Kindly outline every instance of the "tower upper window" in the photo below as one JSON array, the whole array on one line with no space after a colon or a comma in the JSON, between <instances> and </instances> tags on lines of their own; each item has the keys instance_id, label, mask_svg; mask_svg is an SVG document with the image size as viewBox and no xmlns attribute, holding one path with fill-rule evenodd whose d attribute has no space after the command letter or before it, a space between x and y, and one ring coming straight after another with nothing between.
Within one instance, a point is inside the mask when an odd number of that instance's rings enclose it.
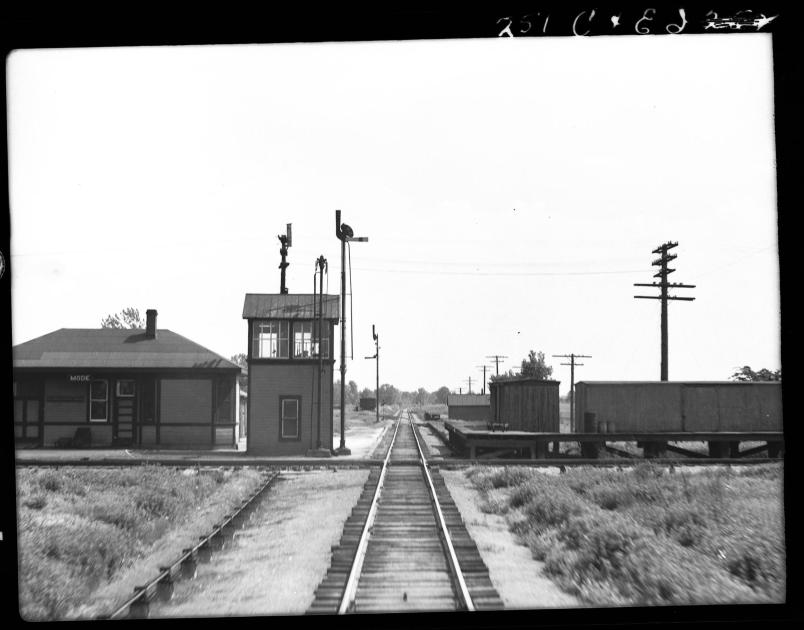
<instances>
[{"instance_id":1,"label":"tower upper window","mask_svg":"<svg viewBox=\"0 0 804 630\"><path fill-rule=\"evenodd\" d=\"M254 321L254 345L252 355L257 358L289 358L289 334L290 322L281 320Z\"/></svg>"}]
</instances>

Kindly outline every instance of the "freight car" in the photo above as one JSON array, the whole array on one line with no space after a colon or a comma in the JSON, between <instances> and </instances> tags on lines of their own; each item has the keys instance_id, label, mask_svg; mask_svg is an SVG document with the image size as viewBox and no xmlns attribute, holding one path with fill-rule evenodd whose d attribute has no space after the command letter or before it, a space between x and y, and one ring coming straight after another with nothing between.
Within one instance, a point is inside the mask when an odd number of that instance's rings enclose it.
<instances>
[{"instance_id":1,"label":"freight car","mask_svg":"<svg viewBox=\"0 0 804 630\"><path fill-rule=\"evenodd\" d=\"M739 442L765 441L770 454L777 452L782 438L782 391L780 382L738 382L732 381L664 382L660 381L636 382L582 381L575 385L575 424L578 433L610 433L607 439L613 441L619 436L639 436L648 453L657 454L664 450L683 450L676 447L668 447L666 442L707 441L712 456L739 455ZM650 439L653 433L657 439Z\"/></svg>"}]
</instances>

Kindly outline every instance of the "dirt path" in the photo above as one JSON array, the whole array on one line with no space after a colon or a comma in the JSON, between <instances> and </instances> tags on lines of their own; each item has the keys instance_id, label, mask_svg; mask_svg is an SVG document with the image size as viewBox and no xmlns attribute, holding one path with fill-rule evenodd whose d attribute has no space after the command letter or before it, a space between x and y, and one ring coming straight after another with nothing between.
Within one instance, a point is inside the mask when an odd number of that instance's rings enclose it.
<instances>
[{"instance_id":1,"label":"dirt path","mask_svg":"<svg viewBox=\"0 0 804 630\"><path fill-rule=\"evenodd\" d=\"M481 499L480 494L465 476L463 470L449 470L441 469L441 473L460 512L469 533L475 541L482 557L489 570L490 577L507 609L559 608L578 607L583 606L577 599L563 592L542 573L543 563L533 559L529 549L517 541L513 533L509 532L503 516L483 513L477 506Z\"/></svg>"}]
</instances>

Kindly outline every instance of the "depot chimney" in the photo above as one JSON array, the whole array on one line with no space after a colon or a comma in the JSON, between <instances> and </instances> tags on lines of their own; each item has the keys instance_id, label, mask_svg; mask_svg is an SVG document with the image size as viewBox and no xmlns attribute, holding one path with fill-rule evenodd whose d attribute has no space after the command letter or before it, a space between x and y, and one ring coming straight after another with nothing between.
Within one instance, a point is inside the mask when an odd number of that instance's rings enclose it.
<instances>
[{"instance_id":1,"label":"depot chimney","mask_svg":"<svg viewBox=\"0 0 804 630\"><path fill-rule=\"evenodd\" d=\"M158 312L154 309L148 309L146 312L146 338L156 339L157 335L156 319Z\"/></svg>"}]
</instances>

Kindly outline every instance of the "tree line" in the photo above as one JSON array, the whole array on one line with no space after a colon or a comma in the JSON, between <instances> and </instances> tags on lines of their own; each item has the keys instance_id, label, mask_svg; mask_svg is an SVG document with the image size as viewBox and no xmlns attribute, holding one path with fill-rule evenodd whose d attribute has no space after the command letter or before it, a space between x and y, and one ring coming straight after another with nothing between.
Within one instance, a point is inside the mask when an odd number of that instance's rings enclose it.
<instances>
[{"instance_id":1,"label":"tree line","mask_svg":"<svg viewBox=\"0 0 804 630\"><path fill-rule=\"evenodd\" d=\"M432 392L421 387L414 391L408 391L400 390L391 384L384 383L379 386L379 401L381 405L419 406L434 404L446 404L450 393L449 387L443 386ZM353 381L349 381L345 390L346 404L350 406L358 406L361 398L376 399L377 391L372 388L364 388L358 392L358 385ZM337 406L340 404L340 380L336 380L334 386L334 397L333 404Z\"/></svg>"}]
</instances>

